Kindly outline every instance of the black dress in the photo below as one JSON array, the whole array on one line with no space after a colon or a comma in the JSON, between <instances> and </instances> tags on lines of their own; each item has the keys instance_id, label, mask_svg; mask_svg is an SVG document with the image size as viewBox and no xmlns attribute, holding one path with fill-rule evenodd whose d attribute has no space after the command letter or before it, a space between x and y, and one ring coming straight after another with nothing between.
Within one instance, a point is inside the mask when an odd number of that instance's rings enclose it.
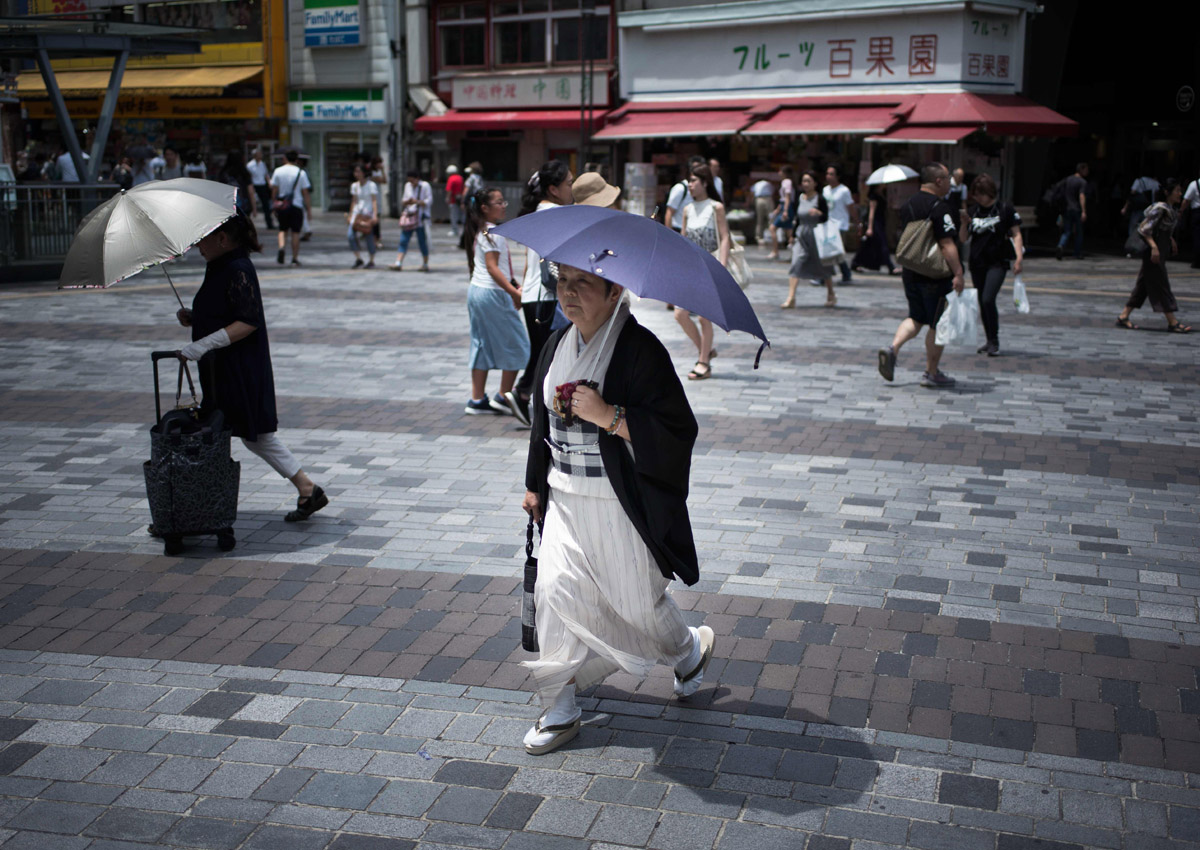
<instances>
[{"instance_id":1,"label":"black dress","mask_svg":"<svg viewBox=\"0 0 1200 850\"><path fill-rule=\"evenodd\" d=\"M666 578L677 577L690 586L699 580L698 559L686 504L692 451L699 430L671 359L659 339L630 316L620 333L603 383L606 402L624 406L636 462L624 447L622 438L599 432L599 447L604 469L621 505ZM538 493L543 512L549 504L548 474L551 467L550 450L545 440L549 432L548 413L542 393L544 380L565 330L556 331L542 350L532 388L531 411L532 424L526 474L526 489Z\"/></svg>"},{"instance_id":2,"label":"black dress","mask_svg":"<svg viewBox=\"0 0 1200 850\"><path fill-rule=\"evenodd\" d=\"M255 268L244 249L236 249L208 263L204 280L192 303L192 340L198 340L238 320L257 328L248 336L226 347L207 353L201 361L200 372L205 407L214 399L235 436L254 441L261 434L277 431L275 395L267 332L260 290Z\"/></svg>"},{"instance_id":3,"label":"black dress","mask_svg":"<svg viewBox=\"0 0 1200 850\"><path fill-rule=\"evenodd\" d=\"M864 238L851 263L853 268L863 268L875 271L886 265L890 272L894 267L890 255L886 232L886 203L884 195L871 189L868 198L876 201L875 215L871 225L872 234L868 237Z\"/></svg>"}]
</instances>

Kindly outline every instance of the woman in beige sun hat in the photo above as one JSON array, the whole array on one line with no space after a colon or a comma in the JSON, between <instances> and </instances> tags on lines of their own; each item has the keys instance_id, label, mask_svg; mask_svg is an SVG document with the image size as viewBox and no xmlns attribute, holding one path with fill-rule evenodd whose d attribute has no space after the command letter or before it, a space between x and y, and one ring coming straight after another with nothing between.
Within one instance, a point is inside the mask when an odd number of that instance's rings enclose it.
<instances>
[{"instance_id":1,"label":"woman in beige sun hat","mask_svg":"<svg viewBox=\"0 0 1200 850\"><path fill-rule=\"evenodd\" d=\"M607 183L599 173L589 172L580 175L572 184L572 191L576 204L590 205L601 207L614 207L620 194L620 189Z\"/></svg>"}]
</instances>

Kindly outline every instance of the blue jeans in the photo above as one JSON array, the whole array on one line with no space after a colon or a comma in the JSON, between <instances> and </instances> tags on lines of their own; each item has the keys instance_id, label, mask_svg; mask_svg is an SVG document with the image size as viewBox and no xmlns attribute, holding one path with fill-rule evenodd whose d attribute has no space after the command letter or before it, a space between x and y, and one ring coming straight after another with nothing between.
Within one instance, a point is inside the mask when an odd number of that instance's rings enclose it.
<instances>
[{"instance_id":1,"label":"blue jeans","mask_svg":"<svg viewBox=\"0 0 1200 850\"><path fill-rule=\"evenodd\" d=\"M398 247L398 254L406 254L413 235L417 236L419 247L424 259L428 260L429 252L426 233L426 229L423 221L419 226L413 230L402 230Z\"/></svg>"},{"instance_id":2,"label":"blue jeans","mask_svg":"<svg viewBox=\"0 0 1200 850\"><path fill-rule=\"evenodd\" d=\"M463 221L463 209L457 202L449 205L450 228L453 233L457 234L462 231Z\"/></svg>"},{"instance_id":3,"label":"blue jeans","mask_svg":"<svg viewBox=\"0 0 1200 850\"><path fill-rule=\"evenodd\" d=\"M347 236L348 242L352 251L358 252L360 250L359 237L365 239L367 249L372 259L376 252L376 241L372 233L358 233L354 230L352 225L348 225Z\"/></svg>"},{"instance_id":4,"label":"blue jeans","mask_svg":"<svg viewBox=\"0 0 1200 850\"><path fill-rule=\"evenodd\" d=\"M1083 224L1080 210L1067 209L1062 214L1063 230L1058 245L1060 249L1066 247L1070 238L1074 235L1074 255L1077 259L1082 257L1083 234Z\"/></svg>"}]
</instances>

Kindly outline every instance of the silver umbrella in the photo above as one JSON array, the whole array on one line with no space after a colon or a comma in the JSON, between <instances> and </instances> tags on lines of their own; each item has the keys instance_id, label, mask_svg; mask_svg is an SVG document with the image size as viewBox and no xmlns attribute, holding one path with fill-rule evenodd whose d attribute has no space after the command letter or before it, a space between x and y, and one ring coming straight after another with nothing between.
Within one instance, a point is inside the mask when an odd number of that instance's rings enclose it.
<instances>
[{"instance_id":1,"label":"silver umbrella","mask_svg":"<svg viewBox=\"0 0 1200 850\"><path fill-rule=\"evenodd\" d=\"M900 164L888 164L874 171L866 180L866 185L877 185L903 181L920 176L910 167Z\"/></svg>"},{"instance_id":2,"label":"silver umbrella","mask_svg":"<svg viewBox=\"0 0 1200 850\"><path fill-rule=\"evenodd\" d=\"M236 214L236 188L222 183L192 178L177 178L171 180L149 182L121 192L88 214L80 225L65 260L59 283L61 288L106 288L139 272L181 255ZM168 273L167 277L182 307L183 303Z\"/></svg>"}]
</instances>

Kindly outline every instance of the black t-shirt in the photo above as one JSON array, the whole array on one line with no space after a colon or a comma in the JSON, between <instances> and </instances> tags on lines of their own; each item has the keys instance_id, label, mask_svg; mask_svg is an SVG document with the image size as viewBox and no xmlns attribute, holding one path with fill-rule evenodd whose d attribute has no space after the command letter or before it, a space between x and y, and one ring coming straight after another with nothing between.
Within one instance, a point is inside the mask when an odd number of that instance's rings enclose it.
<instances>
[{"instance_id":1,"label":"black t-shirt","mask_svg":"<svg viewBox=\"0 0 1200 850\"><path fill-rule=\"evenodd\" d=\"M1065 187L1066 199L1066 209L1072 211L1078 212L1082 210L1079 199L1081 194L1087 195L1087 181L1077 174L1073 174L1066 179Z\"/></svg>"},{"instance_id":2,"label":"black t-shirt","mask_svg":"<svg viewBox=\"0 0 1200 850\"><path fill-rule=\"evenodd\" d=\"M956 246L958 241L959 211L941 198L929 192L920 191L906 202L900 211L901 228L911 222L924 219L930 221L933 226L933 234L936 241L949 237L954 239Z\"/></svg>"},{"instance_id":3,"label":"black t-shirt","mask_svg":"<svg viewBox=\"0 0 1200 850\"><path fill-rule=\"evenodd\" d=\"M1012 205L998 201L985 208L975 203L969 207L970 263L991 265L1005 261L1010 258L1008 251L1008 239L1012 227L1021 225L1020 216Z\"/></svg>"}]
</instances>

